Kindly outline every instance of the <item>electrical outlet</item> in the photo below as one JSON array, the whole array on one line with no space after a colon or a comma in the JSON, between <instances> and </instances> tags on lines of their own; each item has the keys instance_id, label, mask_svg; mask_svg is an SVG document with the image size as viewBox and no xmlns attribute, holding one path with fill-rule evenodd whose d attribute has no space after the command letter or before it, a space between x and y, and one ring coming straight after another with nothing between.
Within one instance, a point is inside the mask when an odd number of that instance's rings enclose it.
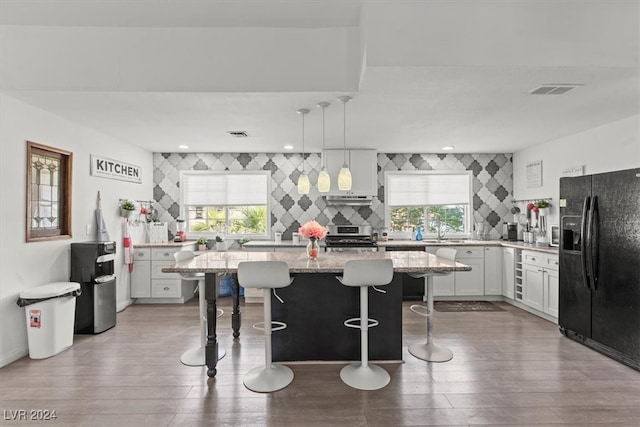
<instances>
[{"instance_id":1,"label":"electrical outlet","mask_svg":"<svg viewBox=\"0 0 640 427\"><path fill-rule=\"evenodd\" d=\"M92 224L86 224L86 235L90 236L91 235L93 234L93 229Z\"/></svg>"}]
</instances>

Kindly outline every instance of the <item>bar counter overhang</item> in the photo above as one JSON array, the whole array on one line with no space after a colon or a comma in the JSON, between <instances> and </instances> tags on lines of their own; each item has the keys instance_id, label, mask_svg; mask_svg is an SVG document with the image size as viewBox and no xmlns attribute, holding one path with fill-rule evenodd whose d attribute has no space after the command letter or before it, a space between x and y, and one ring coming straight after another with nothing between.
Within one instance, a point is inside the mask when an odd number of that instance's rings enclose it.
<instances>
[{"instance_id":1,"label":"bar counter overhang","mask_svg":"<svg viewBox=\"0 0 640 427\"><path fill-rule=\"evenodd\" d=\"M291 274L295 279L290 286L276 291L285 303L281 304L272 294L273 319L287 323L287 328L273 334L273 361L358 361L360 352L359 331L344 326L343 321L359 315L359 294L357 289L343 286L334 277L342 273L347 260L392 258L394 270L393 282L381 288L387 293L370 290L370 317L378 320L380 325L370 330L370 360L402 360L402 294L401 275L408 273L448 273L472 270L469 266L441 258L427 252L410 251L378 252L322 252L317 260L308 259L306 252L239 252L209 252L161 270L168 273L205 273L205 297L207 301L207 335L206 356L207 374L211 377L216 375L218 347L216 333L216 314L217 280L225 274L236 275L239 262L248 261L283 261L287 263ZM233 336L239 338L241 322L238 281L234 279L232 322Z\"/></svg>"}]
</instances>

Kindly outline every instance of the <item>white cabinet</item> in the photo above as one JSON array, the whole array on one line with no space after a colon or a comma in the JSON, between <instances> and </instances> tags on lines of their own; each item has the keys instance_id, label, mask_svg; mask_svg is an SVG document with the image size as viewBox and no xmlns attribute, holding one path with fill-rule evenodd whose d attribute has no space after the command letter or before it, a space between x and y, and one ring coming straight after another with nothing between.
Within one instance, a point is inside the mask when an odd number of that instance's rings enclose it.
<instances>
[{"instance_id":1,"label":"white cabinet","mask_svg":"<svg viewBox=\"0 0 640 427\"><path fill-rule=\"evenodd\" d=\"M176 273L163 273L162 268L175 264L174 254L181 250L195 250L195 244L177 247L173 246L148 248L134 248L134 267L131 277L131 297L136 298L138 303L184 303L193 297L197 281L189 281L181 280L180 275Z\"/></svg>"},{"instance_id":2,"label":"white cabinet","mask_svg":"<svg viewBox=\"0 0 640 427\"><path fill-rule=\"evenodd\" d=\"M536 265L523 263L523 303L539 311L543 311L543 278L542 269Z\"/></svg>"},{"instance_id":3,"label":"white cabinet","mask_svg":"<svg viewBox=\"0 0 640 427\"><path fill-rule=\"evenodd\" d=\"M514 299L515 281L515 272L516 260L515 256L516 248L503 248L502 257L502 295L507 298Z\"/></svg>"},{"instance_id":4,"label":"white cabinet","mask_svg":"<svg viewBox=\"0 0 640 427\"><path fill-rule=\"evenodd\" d=\"M558 318L559 285L558 260L556 256L554 259L550 259L548 260L551 265L545 268L543 272L544 276L543 281L543 290L544 294L543 307L544 312L554 317Z\"/></svg>"},{"instance_id":5,"label":"white cabinet","mask_svg":"<svg viewBox=\"0 0 640 427\"><path fill-rule=\"evenodd\" d=\"M471 271L458 272L454 273L455 279L455 296L480 296L484 295L484 247L470 247L456 247L457 252L456 261L471 267Z\"/></svg>"},{"instance_id":6,"label":"white cabinet","mask_svg":"<svg viewBox=\"0 0 640 427\"><path fill-rule=\"evenodd\" d=\"M535 309L554 317L558 317L558 295L559 291L558 286L558 258L556 255L540 253L531 251L522 251L523 294L522 299L523 303Z\"/></svg>"},{"instance_id":7,"label":"white cabinet","mask_svg":"<svg viewBox=\"0 0 640 427\"><path fill-rule=\"evenodd\" d=\"M434 296L455 296L455 273L454 273L443 276L434 276L433 280L433 284ZM426 249L427 252L435 254L439 247L427 246Z\"/></svg>"},{"instance_id":8,"label":"white cabinet","mask_svg":"<svg viewBox=\"0 0 640 427\"><path fill-rule=\"evenodd\" d=\"M434 296L441 296L445 297L458 296L483 296L485 293L485 246L466 246L464 247L452 247L457 250L456 257L456 261L471 267L472 271L456 272L446 276L434 277ZM439 247L433 246L427 246L426 251L435 254Z\"/></svg>"},{"instance_id":9,"label":"white cabinet","mask_svg":"<svg viewBox=\"0 0 640 427\"><path fill-rule=\"evenodd\" d=\"M486 246L484 254L484 295L502 295L503 289L503 260L502 247Z\"/></svg>"},{"instance_id":10,"label":"white cabinet","mask_svg":"<svg viewBox=\"0 0 640 427\"><path fill-rule=\"evenodd\" d=\"M331 186L330 190L326 195L334 195L373 196L377 195L378 190L377 181L377 155L376 150L370 149L350 149L345 151L341 149L325 149L322 154L327 170L331 177ZM346 157L352 176L352 187L350 191L342 191L338 190L337 181L339 172L343 165Z\"/></svg>"},{"instance_id":11,"label":"white cabinet","mask_svg":"<svg viewBox=\"0 0 640 427\"><path fill-rule=\"evenodd\" d=\"M131 298L143 298L150 297L151 293L151 248L134 248L133 258L134 260L134 267L131 276Z\"/></svg>"}]
</instances>

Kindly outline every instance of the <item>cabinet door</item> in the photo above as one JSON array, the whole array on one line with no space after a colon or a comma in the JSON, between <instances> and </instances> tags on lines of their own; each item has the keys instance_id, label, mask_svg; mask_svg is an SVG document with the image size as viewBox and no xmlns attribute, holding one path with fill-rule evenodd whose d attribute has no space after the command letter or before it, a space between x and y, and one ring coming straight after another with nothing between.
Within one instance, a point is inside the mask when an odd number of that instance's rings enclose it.
<instances>
[{"instance_id":1,"label":"cabinet door","mask_svg":"<svg viewBox=\"0 0 640 427\"><path fill-rule=\"evenodd\" d=\"M450 274L445 276L440 276L434 277L434 296L455 296L455 274Z\"/></svg>"},{"instance_id":2,"label":"cabinet door","mask_svg":"<svg viewBox=\"0 0 640 427\"><path fill-rule=\"evenodd\" d=\"M377 195L377 154L375 150L369 150L364 149L360 150L349 150L349 166L352 173L352 189L347 193L358 196L366 196Z\"/></svg>"},{"instance_id":3,"label":"cabinet door","mask_svg":"<svg viewBox=\"0 0 640 427\"><path fill-rule=\"evenodd\" d=\"M484 258L469 258L467 259L457 259L458 262L465 264L471 267L472 271L458 272L455 273L455 296L480 296L484 295Z\"/></svg>"},{"instance_id":4,"label":"cabinet door","mask_svg":"<svg viewBox=\"0 0 640 427\"><path fill-rule=\"evenodd\" d=\"M502 268L502 247L485 247L484 268L484 295L501 295L503 286L502 283L503 279Z\"/></svg>"},{"instance_id":5,"label":"cabinet door","mask_svg":"<svg viewBox=\"0 0 640 427\"><path fill-rule=\"evenodd\" d=\"M544 304L543 311L551 316L558 317L559 284L558 270L546 269L543 271L544 277Z\"/></svg>"},{"instance_id":6,"label":"cabinet door","mask_svg":"<svg viewBox=\"0 0 640 427\"><path fill-rule=\"evenodd\" d=\"M134 261L134 266L131 275L131 298L151 298L151 262L148 260L141 260L139 261Z\"/></svg>"},{"instance_id":7,"label":"cabinet door","mask_svg":"<svg viewBox=\"0 0 640 427\"><path fill-rule=\"evenodd\" d=\"M544 294L543 283L543 269L539 266L527 264L523 264L523 285L524 289L523 294L523 303L531 307L540 311L543 311L543 298Z\"/></svg>"},{"instance_id":8,"label":"cabinet door","mask_svg":"<svg viewBox=\"0 0 640 427\"><path fill-rule=\"evenodd\" d=\"M502 285L502 295L508 298L514 299L515 277L515 248L503 248L503 253L502 276L503 280Z\"/></svg>"},{"instance_id":9,"label":"cabinet door","mask_svg":"<svg viewBox=\"0 0 640 427\"><path fill-rule=\"evenodd\" d=\"M377 194L377 154L375 150L369 149L355 149L346 151L339 149L328 149L323 151L323 157L327 170L331 177L331 187L327 195L340 195L371 196ZM352 187L350 191L341 191L338 189L337 180L339 172L345 161L345 157L352 175Z\"/></svg>"}]
</instances>

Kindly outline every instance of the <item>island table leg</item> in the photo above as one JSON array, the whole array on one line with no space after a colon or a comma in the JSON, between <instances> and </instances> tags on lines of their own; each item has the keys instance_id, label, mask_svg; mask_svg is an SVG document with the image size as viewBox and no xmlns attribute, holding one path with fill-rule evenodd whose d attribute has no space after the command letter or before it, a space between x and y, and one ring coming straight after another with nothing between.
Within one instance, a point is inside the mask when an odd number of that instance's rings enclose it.
<instances>
[{"instance_id":1,"label":"island table leg","mask_svg":"<svg viewBox=\"0 0 640 427\"><path fill-rule=\"evenodd\" d=\"M216 305L217 299L217 282L218 278L216 273L205 273L205 298L207 302L207 337L205 349L205 362L207 366L207 376L212 377L216 376L217 371L216 367L218 359L218 345L216 332L217 316L217 309Z\"/></svg>"},{"instance_id":2,"label":"island table leg","mask_svg":"<svg viewBox=\"0 0 640 427\"><path fill-rule=\"evenodd\" d=\"M232 291L233 299L232 321L233 337L238 338L240 334L241 320L241 315L239 307L240 295L240 287L237 279L237 275L234 274L233 279Z\"/></svg>"}]
</instances>

